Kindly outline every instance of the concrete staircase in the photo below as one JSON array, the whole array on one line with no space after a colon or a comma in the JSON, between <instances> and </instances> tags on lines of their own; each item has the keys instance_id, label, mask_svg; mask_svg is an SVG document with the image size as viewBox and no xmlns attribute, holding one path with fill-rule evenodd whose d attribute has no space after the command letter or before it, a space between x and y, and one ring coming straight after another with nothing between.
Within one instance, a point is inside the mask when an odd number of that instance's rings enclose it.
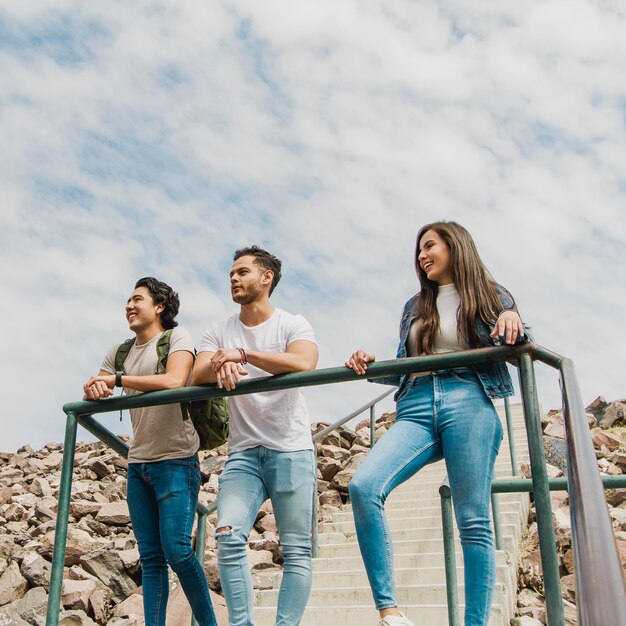
<instances>
[{"instance_id":1,"label":"concrete staircase","mask_svg":"<svg viewBox=\"0 0 626 626\"><path fill-rule=\"evenodd\" d=\"M394 566L399 607L418 625L443 626L448 625L439 487L445 476L445 464L441 462L427 467L392 493L385 506L394 540ZM313 561L313 587L301 626L375 626L378 622L378 614L374 607L371 593L357 543L351 506L346 504L330 523L321 523L319 531L320 544L319 557ZM516 590L516 570L518 546L527 518L529 502L528 494L500 494L499 499L502 531L505 549L497 552L497 580L489 626L507 626L514 613ZM277 578L274 589L257 592L255 615L257 626L274 626L280 578ZM520 405L511 405L518 463L527 462L528 457L522 409ZM503 423L505 436L496 465L496 477L511 476L511 467L503 405L497 407ZM463 559L457 535L457 575L462 616L463 606Z\"/></svg>"}]
</instances>

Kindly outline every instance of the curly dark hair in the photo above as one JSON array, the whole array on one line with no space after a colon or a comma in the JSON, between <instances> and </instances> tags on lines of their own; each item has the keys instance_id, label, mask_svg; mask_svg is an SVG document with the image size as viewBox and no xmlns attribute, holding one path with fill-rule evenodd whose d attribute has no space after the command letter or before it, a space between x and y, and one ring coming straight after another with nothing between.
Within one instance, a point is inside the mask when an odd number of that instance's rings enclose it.
<instances>
[{"instance_id":1,"label":"curly dark hair","mask_svg":"<svg viewBox=\"0 0 626 626\"><path fill-rule=\"evenodd\" d=\"M270 287L269 295L271 295L276 286L280 280L282 264L281 260L267 251L255 245L236 250L233 257L233 262L244 256L251 256L255 257L255 263L265 270L269 270L272 271L273 275L272 283Z\"/></svg>"},{"instance_id":2,"label":"curly dark hair","mask_svg":"<svg viewBox=\"0 0 626 626\"><path fill-rule=\"evenodd\" d=\"M175 319L179 311L180 302L178 294L167 284L152 277L145 277L138 280L135 285L135 289L142 287L147 288L151 295L154 304L161 304L164 308L160 315L160 319L162 326L166 329L170 329L175 327L179 324Z\"/></svg>"}]
</instances>

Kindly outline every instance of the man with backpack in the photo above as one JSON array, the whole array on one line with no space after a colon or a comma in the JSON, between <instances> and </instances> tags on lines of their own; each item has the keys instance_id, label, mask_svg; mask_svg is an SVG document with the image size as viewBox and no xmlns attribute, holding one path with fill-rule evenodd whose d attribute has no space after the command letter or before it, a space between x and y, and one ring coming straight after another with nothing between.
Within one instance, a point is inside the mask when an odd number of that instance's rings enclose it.
<instances>
[{"instance_id":1,"label":"man with backpack","mask_svg":"<svg viewBox=\"0 0 626 626\"><path fill-rule=\"evenodd\" d=\"M127 498L132 525L138 544L142 569L143 599L146 626L165 626L169 586L168 565L176 572L196 619L201 626L217 626L205 574L191 547L191 533L200 484L200 470L198 457L199 439L191 419L185 419L179 403L158 406L130 409L133 437L128 456ZM84 399L99 400L111 396L115 387L122 387L126 395L156 390L180 388L186 385L193 364L195 351L190 334L175 321L179 308L179 295L166 284L151 277L139 279L126 305L126 318L135 338L113 346L105 356L98 375L90 378L84 385Z\"/></svg>"},{"instance_id":2,"label":"man with backpack","mask_svg":"<svg viewBox=\"0 0 626 626\"><path fill-rule=\"evenodd\" d=\"M272 503L283 552L284 567L276 619L277 626L294 626L299 624L309 596L311 584L311 527L312 505L316 481L316 465L307 410L301 389L290 389L229 397L230 424L229 455L220 479L217 528L218 566L231 626L253 626L253 590L246 552L248 538L261 504L269 497ZM220 323L213 323L204 333L192 375L192 384L215 383L228 391L233 390L241 379L316 369L318 352L312 327L304 318L274 307L268 300L281 275L281 261L256 245L236 251L230 277L232 299L241 306L239 313Z\"/></svg>"}]
</instances>

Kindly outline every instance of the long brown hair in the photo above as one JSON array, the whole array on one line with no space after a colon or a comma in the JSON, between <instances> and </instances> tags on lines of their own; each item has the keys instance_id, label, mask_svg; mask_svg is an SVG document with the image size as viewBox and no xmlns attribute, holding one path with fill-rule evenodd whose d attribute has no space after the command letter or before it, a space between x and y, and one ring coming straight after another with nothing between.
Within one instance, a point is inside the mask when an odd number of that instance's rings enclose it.
<instances>
[{"instance_id":1,"label":"long brown hair","mask_svg":"<svg viewBox=\"0 0 626 626\"><path fill-rule=\"evenodd\" d=\"M488 325L493 325L502 309L502 305L496 287L496 283L480 258L473 239L468 231L456 222L448 221L440 221L423 226L418 233L416 242L415 265L421 289L415 301L415 313L417 320L416 354L432 354L440 322L436 302L439 284L428 279L426 274L419 264L420 242L425 233L434 229L449 247L451 255L451 275L460 299L460 304L457 313L457 335L468 343L470 348L478 347L480 343L476 330L476 318L480 318Z\"/></svg>"}]
</instances>

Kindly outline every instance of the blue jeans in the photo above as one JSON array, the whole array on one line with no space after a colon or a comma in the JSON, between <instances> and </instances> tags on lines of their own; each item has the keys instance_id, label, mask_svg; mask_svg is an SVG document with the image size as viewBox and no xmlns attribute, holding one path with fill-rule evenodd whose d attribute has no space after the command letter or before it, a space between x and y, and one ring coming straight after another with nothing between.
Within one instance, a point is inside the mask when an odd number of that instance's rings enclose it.
<instances>
[{"instance_id":1,"label":"blue jeans","mask_svg":"<svg viewBox=\"0 0 626 626\"><path fill-rule=\"evenodd\" d=\"M391 491L427 464L445 458L446 465L464 557L465 575L465 626L484 626L488 622L495 579L495 552L490 523L490 493L494 464L502 438L502 426L492 403L487 396L475 372L468 368L455 368L408 379L398 395L396 421L376 445L359 468L349 487L359 544L377 609L397 607L393 576L393 547L383 505Z\"/></svg>"},{"instance_id":2,"label":"blue jeans","mask_svg":"<svg viewBox=\"0 0 626 626\"><path fill-rule=\"evenodd\" d=\"M249 535L261 504L269 497L272 503L283 552L284 567L277 608L276 626L298 626L310 595L311 581L311 528L312 502L316 481L316 468L313 450L282 452L258 446L230 454L219 480L217 541L218 547L218 566L231 626L253 626L253 590L246 552Z\"/></svg>"},{"instance_id":3,"label":"blue jeans","mask_svg":"<svg viewBox=\"0 0 626 626\"><path fill-rule=\"evenodd\" d=\"M217 626L205 574L191 547L191 534L200 483L199 459L196 455L187 458L145 463L130 463L128 469L127 496L132 525L137 540L142 570L144 613L146 626L165 626L169 587L168 580L168 563L179 579L196 619L201 626Z\"/></svg>"}]
</instances>

